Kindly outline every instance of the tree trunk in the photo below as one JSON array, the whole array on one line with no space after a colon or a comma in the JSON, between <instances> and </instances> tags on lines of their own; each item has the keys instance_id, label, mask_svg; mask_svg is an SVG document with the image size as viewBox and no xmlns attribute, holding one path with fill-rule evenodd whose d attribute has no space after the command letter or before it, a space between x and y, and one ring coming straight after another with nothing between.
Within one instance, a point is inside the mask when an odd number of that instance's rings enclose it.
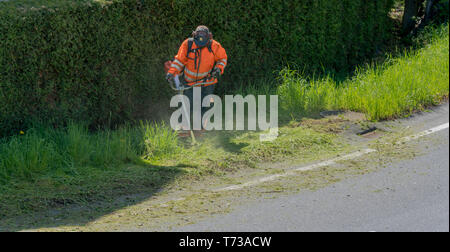
<instances>
[{"instance_id":1,"label":"tree trunk","mask_svg":"<svg viewBox=\"0 0 450 252\"><path fill-rule=\"evenodd\" d=\"M408 33L413 29L415 25L415 21L414 17L417 16L419 9L420 4L424 1L422 0L405 0L405 5L402 23L402 29L404 34Z\"/></svg>"},{"instance_id":2,"label":"tree trunk","mask_svg":"<svg viewBox=\"0 0 450 252\"><path fill-rule=\"evenodd\" d=\"M436 14L437 10L436 9L436 5L438 5L440 1L441 0L427 0L426 6L424 11L423 18L420 23L418 27L413 32L413 34L417 34L417 32L423 29L433 18Z\"/></svg>"},{"instance_id":3,"label":"tree trunk","mask_svg":"<svg viewBox=\"0 0 450 252\"><path fill-rule=\"evenodd\" d=\"M432 17L434 13L433 12L433 8L437 3L438 5L439 0L427 0L427 2L425 12L423 23L428 23L428 22Z\"/></svg>"}]
</instances>

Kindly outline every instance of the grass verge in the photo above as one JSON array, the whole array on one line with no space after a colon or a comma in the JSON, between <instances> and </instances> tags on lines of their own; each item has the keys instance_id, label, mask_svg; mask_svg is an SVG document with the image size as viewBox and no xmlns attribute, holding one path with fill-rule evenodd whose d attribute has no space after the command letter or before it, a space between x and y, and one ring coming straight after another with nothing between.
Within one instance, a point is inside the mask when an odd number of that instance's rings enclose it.
<instances>
[{"instance_id":1,"label":"grass verge","mask_svg":"<svg viewBox=\"0 0 450 252\"><path fill-rule=\"evenodd\" d=\"M0 144L0 219L23 214L72 206L90 207L114 201L122 196L140 194L151 195L179 181L196 180L209 176L221 177L232 172L255 168L262 162L277 162L297 158L308 160L340 150L346 146L338 142L336 134L329 134L302 127L281 127L277 141L271 142L259 142L259 132L235 132L223 131L213 132L198 138L199 144L192 147L189 139L180 139L167 125L142 122L137 127L126 126L113 131L107 130L95 132L89 132L86 126L71 123L66 129L55 129L38 126L20 134L3 140Z\"/></svg>"},{"instance_id":2,"label":"grass verge","mask_svg":"<svg viewBox=\"0 0 450 252\"><path fill-rule=\"evenodd\" d=\"M425 31L420 42L429 41L422 49L406 52L399 58L389 58L382 64L358 69L354 77L341 83L335 82L332 78L312 79L303 78L298 72L287 69L281 72L282 84L277 91L282 103L282 108L292 117L300 117L317 113L323 110L347 110L364 112L369 120L377 120L390 119L410 114L414 111L423 109L427 106L438 104L449 95L449 28L446 24L439 27L431 28Z\"/></svg>"},{"instance_id":3,"label":"grass verge","mask_svg":"<svg viewBox=\"0 0 450 252\"><path fill-rule=\"evenodd\" d=\"M91 132L84 125L70 124L64 130L38 126L14 136L0 140L0 218L73 205L82 206L91 206L99 202L111 202L121 196L140 193L153 194L181 178L195 179L210 175L219 176L240 170L256 168L262 162L278 162L293 159L305 161L312 160L344 150L346 146L340 142L335 130L340 129L339 124L323 132L323 127L307 127L307 123L299 124L293 123L279 128L279 137L273 142L259 142L259 132L240 132L218 131L199 139L200 144L193 147L181 139L166 125L144 122L137 126L127 126L114 130ZM429 31L428 44L421 50L409 52L397 59L392 59L382 65L359 70L354 78L338 84L331 78L315 80L303 78L294 71L284 70L282 74L282 85L277 89L283 110L292 117L316 114L325 109L345 109L365 112L371 120L386 119L410 113L414 110L437 103L448 94L448 49L448 25ZM254 83L239 91L243 94L265 94L275 92L267 85Z\"/></svg>"},{"instance_id":4,"label":"grass verge","mask_svg":"<svg viewBox=\"0 0 450 252\"><path fill-rule=\"evenodd\" d=\"M178 147L176 134L168 127L163 124L141 123L140 127L131 127L127 126L113 131L107 130L91 133L85 126L78 124L69 124L66 129L54 129L47 127L37 126L16 136L0 141L0 217L56 207L74 203L81 204L90 203L101 200L107 200L119 195L138 193L144 189L148 191L156 190L175 177L182 171L172 167L162 167L148 164L148 160L153 160L165 158L176 152Z\"/></svg>"}]
</instances>

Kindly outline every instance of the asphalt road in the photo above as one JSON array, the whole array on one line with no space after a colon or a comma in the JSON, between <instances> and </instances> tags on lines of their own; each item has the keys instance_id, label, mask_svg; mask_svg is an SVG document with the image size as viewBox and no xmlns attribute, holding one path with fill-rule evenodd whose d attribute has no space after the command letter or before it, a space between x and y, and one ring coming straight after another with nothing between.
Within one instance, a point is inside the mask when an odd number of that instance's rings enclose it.
<instances>
[{"instance_id":1,"label":"asphalt road","mask_svg":"<svg viewBox=\"0 0 450 252\"><path fill-rule=\"evenodd\" d=\"M347 179L317 191L303 192L281 197L274 199L267 199L241 206L228 214L218 215L194 224L178 228L174 231L328 231L361 231L365 232L374 231L449 231L449 128L413 141L419 142L420 154L411 160L397 161L375 172ZM448 110L448 103L429 113L399 122L404 126L412 128L417 132L448 122L449 118Z\"/></svg>"}]
</instances>

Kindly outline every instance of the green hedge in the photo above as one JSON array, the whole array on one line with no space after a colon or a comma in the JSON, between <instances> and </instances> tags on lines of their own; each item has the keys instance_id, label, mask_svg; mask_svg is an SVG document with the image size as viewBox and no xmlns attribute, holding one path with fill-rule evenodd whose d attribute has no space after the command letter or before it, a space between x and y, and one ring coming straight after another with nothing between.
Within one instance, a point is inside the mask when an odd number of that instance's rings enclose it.
<instances>
[{"instance_id":1,"label":"green hedge","mask_svg":"<svg viewBox=\"0 0 450 252\"><path fill-rule=\"evenodd\" d=\"M155 102L170 94L164 80L163 63L175 55L181 43L199 23L208 25L216 38L226 49L229 56L229 66L222 82L219 86L219 91L232 89L248 80L265 76L287 64L294 64L308 72L318 72L324 70L345 71L372 54L389 33L388 14L392 0L257 0L247 1L227 0L219 1L197 0L132 0L98 1L83 0L75 1L42 1L0 1L0 136L25 128L31 122L37 119L59 126L70 120L87 122L91 125L106 125L134 118L133 114L141 104Z\"/></svg>"}]
</instances>

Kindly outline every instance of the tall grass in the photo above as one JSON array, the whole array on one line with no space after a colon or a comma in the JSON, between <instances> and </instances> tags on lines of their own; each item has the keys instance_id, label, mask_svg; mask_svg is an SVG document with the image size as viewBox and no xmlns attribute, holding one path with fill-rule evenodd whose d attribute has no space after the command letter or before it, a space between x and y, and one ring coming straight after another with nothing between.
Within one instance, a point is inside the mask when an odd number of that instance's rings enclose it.
<instances>
[{"instance_id":1,"label":"tall grass","mask_svg":"<svg viewBox=\"0 0 450 252\"><path fill-rule=\"evenodd\" d=\"M145 152L144 158L149 159L157 159L169 156L175 153L179 150L178 141L178 137L177 133L171 130L171 128L164 123L158 124L145 124L141 122L141 127L143 134L143 138L144 154Z\"/></svg>"},{"instance_id":2,"label":"tall grass","mask_svg":"<svg viewBox=\"0 0 450 252\"><path fill-rule=\"evenodd\" d=\"M336 83L329 77L317 80L304 78L296 71L287 69L284 69L280 74L283 84L278 88L277 93L280 96L281 106L283 110L288 112L291 117L308 116L316 114L324 109L334 107L336 103L333 91L337 88Z\"/></svg>"},{"instance_id":3,"label":"tall grass","mask_svg":"<svg viewBox=\"0 0 450 252\"><path fill-rule=\"evenodd\" d=\"M267 95L276 94L277 90L276 83L273 77L267 77L263 78L248 82L243 82L239 85L237 89L233 90L233 94L239 94L243 96L250 95ZM229 95L229 93L225 92L226 95Z\"/></svg>"},{"instance_id":4,"label":"tall grass","mask_svg":"<svg viewBox=\"0 0 450 252\"><path fill-rule=\"evenodd\" d=\"M32 181L42 175L61 173L69 174L77 173L77 169L88 167L92 169L113 169L115 166L136 161L142 158L151 160L166 156L175 151L178 146L176 134L168 127L163 124L152 124L143 122L137 127L125 126L116 130L107 130L91 133L85 125L72 123L64 129L54 129L47 127L36 127L29 130L22 135L14 136L0 141L0 184L6 184L10 181Z\"/></svg>"},{"instance_id":5,"label":"tall grass","mask_svg":"<svg viewBox=\"0 0 450 252\"><path fill-rule=\"evenodd\" d=\"M62 164L62 158L55 143L52 141L48 141L37 132L35 130L31 130L26 135L13 137L7 141L0 142L0 182L5 183L11 179L16 178L28 180L32 179L37 174L42 174L56 168Z\"/></svg>"},{"instance_id":6,"label":"tall grass","mask_svg":"<svg viewBox=\"0 0 450 252\"><path fill-rule=\"evenodd\" d=\"M283 83L276 91L281 98L282 108L293 117L310 115L325 109L343 109L364 112L370 120L378 120L394 118L410 113L415 110L420 110L427 106L438 104L443 98L448 96L449 90L449 31L448 24L430 30L426 36L428 41L423 49L406 52L402 57L396 58L391 57L383 64L358 69L354 77L345 81L339 85L329 77L317 80L307 80L294 71L286 70L281 72Z\"/></svg>"}]
</instances>

